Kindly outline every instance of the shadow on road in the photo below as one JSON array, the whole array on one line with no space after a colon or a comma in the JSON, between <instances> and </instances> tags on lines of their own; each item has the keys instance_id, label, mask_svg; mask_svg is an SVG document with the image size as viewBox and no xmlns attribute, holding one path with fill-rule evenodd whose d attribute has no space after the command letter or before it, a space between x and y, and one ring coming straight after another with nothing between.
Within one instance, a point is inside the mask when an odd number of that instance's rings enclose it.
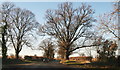
<instances>
[{"instance_id":1,"label":"shadow on road","mask_svg":"<svg viewBox=\"0 0 120 70\"><path fill-rule=\"evenodd\" d=\"M1 70L86 70L88 69L76 68L4 68Z\"/></svg>"},{"instance_id":2,"label":"shadow on road","mask_svg":"<svg viewBox=\"0 0 120 70\"><path fill-rule=\"evenodd\" d=\"M93 69L95 68L91 69L78 68L2 68L2 70L116 70L116 69ZM117 70L120 70L118 68Z\"/></svg>"}]
</instances>

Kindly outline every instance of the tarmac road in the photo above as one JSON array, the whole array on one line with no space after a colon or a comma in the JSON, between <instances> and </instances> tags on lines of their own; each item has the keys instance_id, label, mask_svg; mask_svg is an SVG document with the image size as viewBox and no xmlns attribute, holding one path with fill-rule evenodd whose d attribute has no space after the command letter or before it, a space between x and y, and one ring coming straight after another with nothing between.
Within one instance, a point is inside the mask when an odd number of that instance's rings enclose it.
<instances>
[{"instance_id":1,"label":"tarmac road","mask_svg":"<svg viewBox=\"0 0 120 70\"><path fill-rule=\"evenodd\" d=\"M32 63L20 64L15 64L11 65L13 64L9 65L3 65L3 66L2 70L86 70L88 69L79 68L71 67L64 65L61 64L57 62L43 63L45 62L34 62L36 63Z\"/></svg>"}]
</instances>

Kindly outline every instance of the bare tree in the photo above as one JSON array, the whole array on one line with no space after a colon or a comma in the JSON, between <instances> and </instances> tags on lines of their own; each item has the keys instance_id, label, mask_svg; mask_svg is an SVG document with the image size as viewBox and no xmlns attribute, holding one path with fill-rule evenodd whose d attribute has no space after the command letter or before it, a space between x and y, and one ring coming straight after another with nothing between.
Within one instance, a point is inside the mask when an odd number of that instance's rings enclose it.
<instances>
[{"instance_id":1,"label":"bare tree","mask_svg":"<svg viewBox=\"0 0 120 70\"><path fill-rule=\"evenodd\" d=\"M116 43L112 41L105 40L103 43L103 46L98 48L100 49L97 50L98 55L99 53L99 58L101 61L112 60L114 57L115 59L115 51L116 51L118 47Z\"/></svg>"},{"instance_id":2,"label":"bare tree","mask_svg":"<svg viewBox=\"0 0 120 70\"><path fill-rule=\"evenodd\" d=\"M42 41L39 47L39 49L44 51L44 55L42 56L49 58L54 58L55 47L53 43L52 41L51 43L51 39L46 39Z\"/></svg>"},{"instance_id":3,"label":"bare tree","mask_svg":"<svg viewBox=\"0 0 120 70\"><path fill-rule=\"evenodd\" d=\"M54 37L58 39L58 43L62 44L61 48L62 46L65 50L66 59L70 59L69 58L70 53L77 49L84 47L87 47L85 46L77 47L71 50L70 51L70 46L77 40L80 38L85 37L91 37L92 33L88 31L91 30L88 28L92 27L92 24L90 23L94 22L94 20L92 16L94 13L94 11L92 10L90 5L82 4L81 5L79 8L74 8L76 9L73 8L72 3L70 3L66 2L66 3L61 4L57 7L59 8L55 10L47 10L46 13L46 19L47 23L45 23L41 28L40 26L40 31Z\"/></svg>"},{"instance_id":4,"label":"bare tree","mask_svg":"<svg viewBox=\"0 0 120 70\"><path fill-rule=\"evenodd\" d=\"M99 26L97 26L98 29L104 34L105 32L105 34L109 33L107 34L112 34L113 36L119 40L120 38L118 35L119 31L118 33L119 29L119 28L118 24L119 26L118 21L119 19L118 18L120 15L118 14L120 11L118 8L118 4L116 2L114 5L113 3L113 8L114 6L112 13L111 11L107 13L105 13L99 16L99 21L98 19Z\"/></svg>"},{"instance_id":5,"label":"bare tree","mask_svg":"<svg viewBox=\"0 0 120 70\"><path fill-rule=\"evenodd\" d=\"M35 16L31 11L19 8L14 8L10 14L12 16L10 17L12 22L9 28L10 36L11 41L13 46L15 50L17 60L19 58L19 54L23 47L25 45L29 47L31 46L31 45L28 39L30 37L28 36L33 36L32 32L37 28L38 24L35 19Z\"/></svg>"},{"instance_id":6,"label":"bare tree","mask_svg":"<svg viewBox=\"0 0 120 70\"><path fill-rule=\"evenodd\" d=\"M7 57L7 44L9 36L9 34L8 29L11 21L10 18L10 13L14 7L14 4L7 2L3 3L2 2L0 9L0 26L1 30L0 35L1 33L2 38L0 42L2 45L2 55L3 59L6 59Z\"/></svg>"},{"instance_id":7,"label":"bare tree","mask_svg":"<svg viewBox=\"0 0 120 70\"><path fill-rule=\"evenodd\" d=\"M96 57L98 57L100 61L104 61L111 60L114 58L115 58L115 51L117 50L118 46L115 41L109 40L110 39L105 39L105 38L101 36L98 36L94 37L95 42L94 40L93 44L97 44L95 45L99 44L101 45L95 46L92 48L97 52L98 56Z\"/></svg>"}]
</instances>

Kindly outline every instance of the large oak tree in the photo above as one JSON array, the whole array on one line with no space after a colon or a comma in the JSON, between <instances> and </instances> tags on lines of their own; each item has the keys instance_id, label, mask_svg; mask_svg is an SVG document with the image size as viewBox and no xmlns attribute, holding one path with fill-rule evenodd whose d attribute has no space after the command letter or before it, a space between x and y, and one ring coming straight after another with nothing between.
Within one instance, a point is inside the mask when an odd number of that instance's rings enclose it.
<instances>
[{"instance_id":1,"label":"large oak tree","mask_svg":"<svg viewBox=\"0 0 120 70\"><path fill-rule=\"evenodd\" d=\"M55 37L58 41L59 44L61 44L60 48L61 46L64 50L65 48L65 55L66 59L69 59L69 56L71 52L76 51L74 50L84 47L88 47L84 45L77 47L76 47L72 49L71 50L71 45L77 40L80 38L87 38L91 37L92 33L88 30L91 30L88 28L92 27L92 24L90 23L94 22L94 18L91 16L94 14L94 10L92 9L90 5L82 4L81 5L81 6L77 8L73 8L73 7L72 3L66 2L67 3L63 3L59 5L58 4L58 9L54 10L47 10L46 13L46 22L41 28L40 26L40 31L47 34L48 35Z\"/></svg>"}]
</instances>

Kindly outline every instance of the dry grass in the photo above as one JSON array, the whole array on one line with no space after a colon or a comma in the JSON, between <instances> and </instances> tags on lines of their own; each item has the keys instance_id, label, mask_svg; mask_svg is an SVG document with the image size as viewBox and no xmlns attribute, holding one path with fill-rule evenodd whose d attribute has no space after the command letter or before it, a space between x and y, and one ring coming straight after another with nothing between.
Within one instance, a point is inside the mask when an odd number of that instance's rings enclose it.
<instances>
[{"instance_id":1,"label":"dry grass","mask_svg":"<svg viewBox=\"0 0 120 70\"><path fill-rule=\"evenodd\" d=\"M83 68L92 69L93 70L93 69L97 70L101 69L99 70L107 70L105 69L110 70L108 69L113 70L120 70L120 67L118 66L112 65L108 63L101 62L97 62L83 61L79 61L67 60L63 60L59 62L61 63L68 66L78 68Z\"/></svg>"}]
</instances>

